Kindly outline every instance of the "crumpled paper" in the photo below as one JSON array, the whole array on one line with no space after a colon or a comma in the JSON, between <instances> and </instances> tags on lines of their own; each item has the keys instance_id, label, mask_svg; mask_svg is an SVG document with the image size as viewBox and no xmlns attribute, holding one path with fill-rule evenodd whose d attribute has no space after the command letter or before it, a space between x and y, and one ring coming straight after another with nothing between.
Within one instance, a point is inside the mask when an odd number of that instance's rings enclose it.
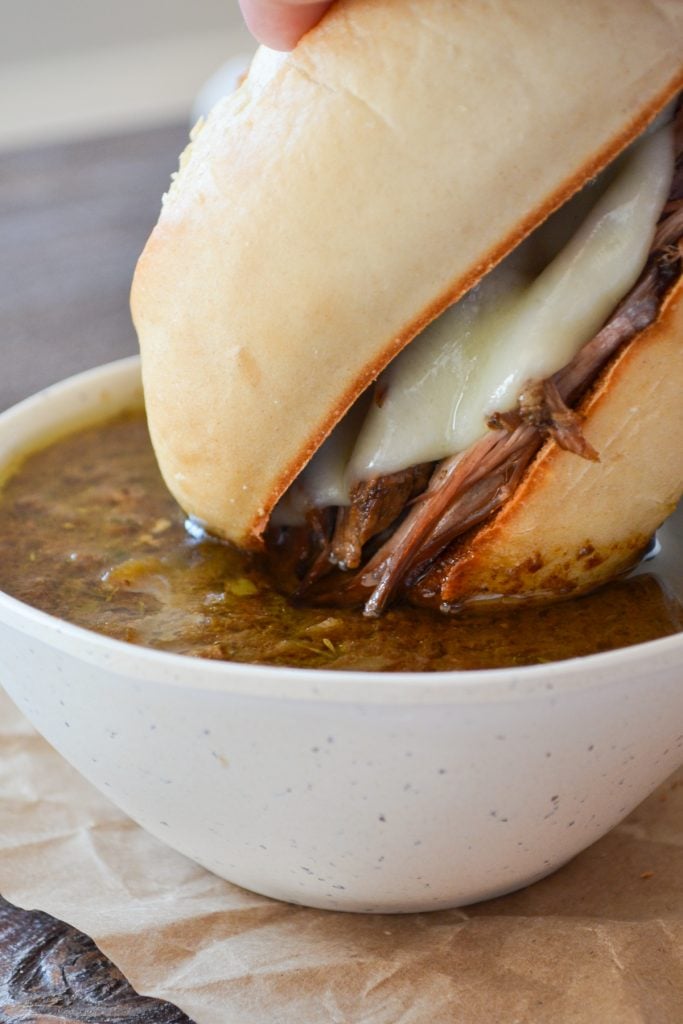
<instances>
[{"instance_id":1,"label":"crumpled paper","mask_svg":"<svg viewBox=\"0 0 683 1024\"><path fill-rule=\"evenodd\" d=\"M140 992L172 1001L199 1024L523 1024L680 1024L683 1020L683 769L655 793L618 828L555 875L519 893L461 910L402 916L349 915L296 907L248 893L214 876L145 833L88 784L34 731L6 696L0 693L0 893L19 906L47 911L89 934Z\"/></svg>"}]
</instances>

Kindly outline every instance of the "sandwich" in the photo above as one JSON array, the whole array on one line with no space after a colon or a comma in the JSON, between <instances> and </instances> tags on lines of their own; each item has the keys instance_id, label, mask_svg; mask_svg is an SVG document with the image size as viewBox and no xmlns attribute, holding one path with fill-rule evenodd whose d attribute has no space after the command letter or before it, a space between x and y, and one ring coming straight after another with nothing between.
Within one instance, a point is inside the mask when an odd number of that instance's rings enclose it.
<instances>
[{"instance_id":1,"label":"sandwich","mask_svg":"<svg viewBox=\"0 0 683 1024\"><path fill-rule=\"evenodd\" d=\"M143 379L151 437L166 484L195 523L228 542L296 561L299 591L323 603L355 603L375 616L397 597L449 610L481 600L547 599L586 592L636 562L683 492L683 286L681 280L683 221L683 6L675 0L579 0L575 2L458 0L340 0L289 55L260 49L244 82L195 129L134 276L132 308L142 353Z\"/></svg>"}]
</instances>

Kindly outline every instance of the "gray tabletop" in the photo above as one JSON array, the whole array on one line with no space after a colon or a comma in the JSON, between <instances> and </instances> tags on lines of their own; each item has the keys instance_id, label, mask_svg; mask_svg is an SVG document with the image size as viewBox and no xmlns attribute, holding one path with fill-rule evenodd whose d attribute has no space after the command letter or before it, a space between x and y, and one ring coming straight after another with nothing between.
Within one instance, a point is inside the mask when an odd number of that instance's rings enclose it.
<instances>
[{"instance_id":1,"label":"gray tabletop","mask_svg":"<svg viewBox=\"0 0 683 1024\"><path fill-rule=\"evenodd\" d=\"M3 356L0 371L0 408L73 373L137 351L128 308L128 293L135 261L158 214L160 199L187 138L187 126L172 125L121 135L0 153L0 350Z\"/></svg>"}]
</instances>

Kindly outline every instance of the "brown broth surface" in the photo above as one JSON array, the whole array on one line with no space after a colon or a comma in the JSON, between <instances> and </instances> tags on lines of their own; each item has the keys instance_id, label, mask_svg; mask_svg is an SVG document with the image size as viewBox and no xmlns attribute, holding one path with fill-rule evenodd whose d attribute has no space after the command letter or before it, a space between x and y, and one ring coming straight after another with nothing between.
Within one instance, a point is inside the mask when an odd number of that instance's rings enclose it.
<instances>
[{"instance_id":1,"label":"brown broth surface","mask_svg":"<svg viewBox=\"0 0 683 1024\"><path fill-rule=\"evenodd\" d=\"M653 574L617 581L586 597L541 607L519 607L451 616L405 606L395 607L379 620L367 620L357 611L294 606L277 590L260 561L212 539L195 539L186 531L183 514L162 484L141 414L132 414L80 431L28 457L4 486L0 499L0 588L29 604L87 628L134 644L206 658L311 668L422 671L486 668L541 663L630 645L683 630L683 606Z\"/></svg>"}]
</instances>

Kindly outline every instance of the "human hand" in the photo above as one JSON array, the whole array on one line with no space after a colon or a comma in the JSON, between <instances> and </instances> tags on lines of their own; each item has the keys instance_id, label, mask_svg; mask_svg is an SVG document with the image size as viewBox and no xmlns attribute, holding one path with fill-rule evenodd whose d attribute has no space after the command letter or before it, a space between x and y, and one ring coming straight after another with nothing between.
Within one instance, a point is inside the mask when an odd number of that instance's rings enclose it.
<instances>
[{"instance_id":1,"label":"human hand","mask_svg":"<svg viewBox=\"0 0 683 1024\"><path fill-rule=\"evenodd\" d=\"M291 50L304 33L314 26L318 22L330 5L326 0L239 0L244 18L249 29L259 42L278 50Z\"/></svg>"}]
</instances>

